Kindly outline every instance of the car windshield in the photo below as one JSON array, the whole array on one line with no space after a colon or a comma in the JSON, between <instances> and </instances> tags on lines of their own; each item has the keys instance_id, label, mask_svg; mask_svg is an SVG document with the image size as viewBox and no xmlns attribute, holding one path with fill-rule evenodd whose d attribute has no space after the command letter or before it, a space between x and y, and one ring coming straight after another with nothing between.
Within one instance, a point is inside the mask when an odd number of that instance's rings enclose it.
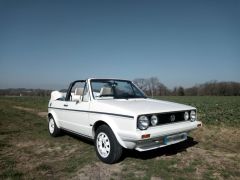
<instances>
[{"instance_id":1,"label":"car windshield","mask_svg":"<svg viewBox=\"0 0 240 180\"><path fill-rule=\"evenodd\" d=\"M102 99L111 98L120 99L139 98L146 98L146 97L132 82L124 80L113 80L105 79L101 80L97 79L92 79L94 80L91 80L92 93L94 98L97 99Z\"/></svg>"}]
</instances>

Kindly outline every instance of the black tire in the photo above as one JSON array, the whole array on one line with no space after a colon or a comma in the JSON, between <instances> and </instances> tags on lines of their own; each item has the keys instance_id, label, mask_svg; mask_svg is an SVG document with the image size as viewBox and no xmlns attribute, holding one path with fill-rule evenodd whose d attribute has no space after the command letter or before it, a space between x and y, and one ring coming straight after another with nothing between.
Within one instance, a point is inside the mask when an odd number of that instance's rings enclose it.
<instances>
[{"instance_id":1,"label":"black tire","mask_svg":"<svg viewBox=\"0 0 240 180\"><path fill-rule=\"evenodd\" d=\"M55 137L59 136L61 132L60 133L60 128L58 128L53 117L51 116L50 115L48 122L48 126L49 134L54 137Z\"/></svg>"},{"instance_id":2,"label":"black tire","mask_svg":"<svg viewBox=\"0 0 240 180\"><path fill-rule=\"evenodd\" d=\"M108 164L112 164L117 162L120 160L122 153L123 149L121 145L119 143L110 127L106 125L101 125L101 126L97 128L95 137L94 141L96 153L99 159L104 162ZM98 146L98 143L101 141L97 138L101 138L99 137L104 136L108 138L109 140L110 147L109 148L108 155L105 157L103 157L100 153L100 149L102 148ZM102 146L104 146L103 144Z\"/></svg>"}]
</instances>

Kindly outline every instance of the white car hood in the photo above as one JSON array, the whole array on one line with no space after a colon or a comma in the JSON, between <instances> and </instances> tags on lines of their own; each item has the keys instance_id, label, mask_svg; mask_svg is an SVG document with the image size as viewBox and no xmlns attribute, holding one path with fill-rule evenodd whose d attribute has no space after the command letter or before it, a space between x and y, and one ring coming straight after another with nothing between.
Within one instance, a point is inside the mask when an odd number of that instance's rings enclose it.
<instances>
[{"instance_id":1,"label":"white car hood","mask_svg":"<svg viewBox=\"0 0 240 180\"><path fill-rule=\"evenodd\" d=\"M109 113L120 114L126 115L135 116L143 114L162 113L164 112L183 111L185 110L196 109L193 107L181 104L165 101L160 100L156 100L147 98L148 99L109 99L95 100L95 102L92 107L95 111L105 112Z\"/></svg>"}]
</instances>

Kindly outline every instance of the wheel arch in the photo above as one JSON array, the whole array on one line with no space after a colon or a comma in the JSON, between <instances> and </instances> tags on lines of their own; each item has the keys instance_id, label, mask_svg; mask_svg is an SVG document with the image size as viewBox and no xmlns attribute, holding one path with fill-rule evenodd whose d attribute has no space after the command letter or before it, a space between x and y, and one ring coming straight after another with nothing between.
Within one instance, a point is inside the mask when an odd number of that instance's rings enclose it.
<instances>
[{"instance_id":1,"label":"wheel arch","mask_svg":"<svg viewBox=\"0 0 240 180\"><path fill-rule=\"evenodd\" d=\"M99 120L95 122L92 129L92 137L95 138L95 134L98 127L100 127L100 126L105 124L106 125L111 129L119 143L122 147L126 148L126 146L120 137L116 132L117 128L114 124L108 121L103 120Z\"/></svg>"}]
</instances>

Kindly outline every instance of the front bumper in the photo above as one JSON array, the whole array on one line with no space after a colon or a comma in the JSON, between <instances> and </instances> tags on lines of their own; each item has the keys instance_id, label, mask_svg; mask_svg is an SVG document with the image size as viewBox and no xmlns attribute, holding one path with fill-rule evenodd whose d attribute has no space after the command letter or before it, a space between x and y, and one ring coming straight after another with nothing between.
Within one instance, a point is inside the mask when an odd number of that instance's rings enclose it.
<instances>
[{"instance_id":1,"label":"front bumper","mask_svg":"<svg viewBox=\"0 0 240 180\"><path fill-rule=\"evenodd\" d=\"M185 132L176 134L173 135L165 136L157 138L147 139L149 140L143 140L136 142L136 147L134 148L138 151L146 151L162 147L177 143L181 142L187 139L187 133ZM167 141L165 140L170 138L174 139L170 141L169 140ZM176 139L173 138L176 137Z\"/></svg>"},{"instance_id":2,"label":"front bumper","mask_svg":"<svg viewBox=\"0 0 240 180\"><path fill-rule=\"evenodd\" d=\"M187 133L202 126L202 123L199 121L193 121L195 122L187 121L183 121L185 122L180 122L176 123L163 125L149 128L149 129L143 131L139 130L138 130L134 133L133 133L126 135L123 134L120 136L126 148L133 149L135 149L139 151L146 151L166 146L177 143L183 141L187 139ZM148 134L151 136L149 138L143 139L142 136ZM166 138L170 138L169 137L173 139L173 140L166 142Z\"/></svg>"}]
</instances>

